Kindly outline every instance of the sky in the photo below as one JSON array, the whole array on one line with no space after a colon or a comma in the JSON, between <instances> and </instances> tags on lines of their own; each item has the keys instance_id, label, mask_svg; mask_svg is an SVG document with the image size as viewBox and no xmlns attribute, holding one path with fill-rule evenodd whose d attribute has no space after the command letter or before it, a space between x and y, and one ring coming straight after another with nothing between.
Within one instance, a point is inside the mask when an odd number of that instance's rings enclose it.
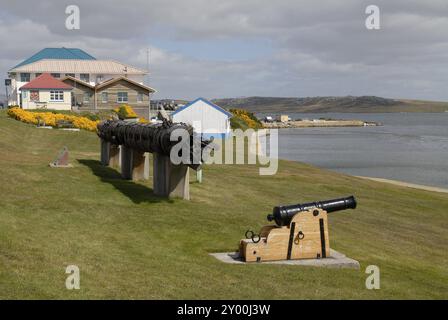
<instances>
[{"instance_id":1,"label":"sky","mask_svg":"<svg viewBox=\"0 0 448 320\"><path fill-rule=\"evenodd\" d=\"M197 97L216 98L252 96L279 96L284 97L374 95L393 98L448 100L448 0L276 0L94 0L33 0L0 0L0 72L5 79L10 68L45 47L78 47L100 59L112 59L146 69L148 47L150 58L148 84L157 90L156 98L193 99ZM376 5L380 10L380 30L368 30L364 22L369 15L365 13L367 5ZM68 30L65 25L68 16L65 12L67 5L77 5L80 10L80 30Z\"/></svg>"}]
</instances>

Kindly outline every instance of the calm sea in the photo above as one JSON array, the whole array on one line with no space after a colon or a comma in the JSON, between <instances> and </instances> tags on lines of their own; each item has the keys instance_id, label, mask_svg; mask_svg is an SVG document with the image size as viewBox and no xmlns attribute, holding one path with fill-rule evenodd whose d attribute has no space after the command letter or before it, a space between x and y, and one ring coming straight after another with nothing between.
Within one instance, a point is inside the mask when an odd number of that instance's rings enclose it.
<instances>
[{"instance_id":1,"label":"calm sea","mask_svg":"<svg viewBox=\"0 0 448 320\"><path fill-rule=\"evenodd\" d=\"M381 122L384 126L376 127L342 128L315 128L283 129L279 130L279 158L294 160L345 173L355 175L385 178L426 185L448 188L448 113L430 113L358 114L336 113L326 114L289 114L292 119L305 118L311 119L315 118L354 119Z\"/></svg>"}]
</instances>

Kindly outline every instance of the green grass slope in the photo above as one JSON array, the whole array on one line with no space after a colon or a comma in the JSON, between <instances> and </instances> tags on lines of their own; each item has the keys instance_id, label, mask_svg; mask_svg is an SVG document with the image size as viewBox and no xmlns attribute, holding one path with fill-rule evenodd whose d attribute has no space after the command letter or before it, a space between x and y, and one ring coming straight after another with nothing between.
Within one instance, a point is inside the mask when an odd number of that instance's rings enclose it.
<instances>
[{"instance_id":1,"label":"green grass slope","mask_svg":"<svg viewBox=\"0 0 448 320\"><path fill-rule=\"evenodd\" d=\"M0 117L0 286L0 299L37 298L78 299L84 298L181 299L221 298L234 299L302 299L327 298L331 299L404 298L448 298L447 248L448 244L448 195L405 188L351 177L288 161L281 161L276 176L259 176L256 166L235 165L209 166L204 169L204 184L191 183L191 201L161 199L152 195L151 182L137 183L121 180L118 171L99 165L99 141L94 133L37 129L8 118L2 111ZM331 247L361 262L361 270L344 270L265 264L231 265L219 262L207 253L234 250L247 228L256 230L266 223L265 218L274 205L325 199L355 194L359 204L358 209L330 214ZM373 263L381 269L381 290L365 289L365 268ZM81 274L81 290L65 289L65 267L71 264L79 266ZM73 168L61 169L49 168L48 164L64 145L68 146Z\"/></svg>"}]
</instances>

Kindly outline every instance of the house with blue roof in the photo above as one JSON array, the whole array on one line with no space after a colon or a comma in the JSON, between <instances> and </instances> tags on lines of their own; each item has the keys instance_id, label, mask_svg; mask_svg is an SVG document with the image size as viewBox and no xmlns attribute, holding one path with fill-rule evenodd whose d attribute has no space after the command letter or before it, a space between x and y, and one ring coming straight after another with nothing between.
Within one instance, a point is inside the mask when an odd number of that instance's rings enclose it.
<instances>
[{"instance_id":1,"label":"house with blue roof","mask_svg":"<svg viewBox=\"0 0 448 320\"><path fill-rule=\"evenodd\" d=\"M18 64L11 69L19 68L18 67L25 65L45 59L61 59L84 60L96 60L96 58L82 50L77 48L45 48L28 58Z\"/></svg>"},{"instance_id":2,"label":"house with blue roof","mask_svg":"<svg viewBox=\"0 0 448 320\"><path fill-rule=\"evenodd\" d=\"M230 119L233 115L229 112L204 98L199 98L179 108L174 112L171 115L173 122L180 123L180 122L192 125L196 132L200 133L203 137L208 138L212 137L217 138L226 138L230 133Z\"/></svg>"},{"instance_id":3,"label":"house with blue roof","mask_svg":"<svg viewBox=\"0 0 448 320\"><path fill-rule=\"evenodd\" d=\"M127 104L132 106L139 115L149 117L150 95L156 91L144 85L144 79L148 71L113 60L100 60L81 49L75 48L44 48L11 68L8 72L7 86L8 98L8 105L17 105L22 107L23 98L21 90L30 82L45 74L49 74L53 78L64 82L73 87L71 95L71 109L90 111L105 109L112 109L122 104ZM39 101L33 101L33 105L50 105L49 101L41 101L37 93L33 91L33 97Z\"/></svg>"}]
</instances>

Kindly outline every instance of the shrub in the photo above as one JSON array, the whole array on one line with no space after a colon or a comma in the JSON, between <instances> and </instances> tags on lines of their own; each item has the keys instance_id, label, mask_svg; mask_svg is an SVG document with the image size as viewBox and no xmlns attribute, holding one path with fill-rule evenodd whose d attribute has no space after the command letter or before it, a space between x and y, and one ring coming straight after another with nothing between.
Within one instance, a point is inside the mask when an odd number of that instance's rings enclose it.
<instances>
[{"instance_id":1,"label":"shrub","mask_svg":"<svg viewBox=\"0 0 448 320\"><path fill-rule=\"evenodd\" d=\"M42 122L49 126L56 127L58 122L71 122L75 128L83 129L90 131L96 131L97 127L98 121L94 121L89 119L85 117L73 115L63 114L54 112L32 112L15 107L8 110L8 115L15 119L26 123L35 124Z\"/></svg>"},{"instance_id":2,"label":"shrub","mask_svg":"<svg viewBox=\"0 0 448 320\"><path fill-rule=\"evenodd\" d=\"M93 121L97 121L101 120L100 116L97 114L89 112L84 112L80 113L80 115L81 116Z\"/></svg>"},{"instance_id":3,"label":"shrub","mask_svg":"<svg viewBox=\"0 0 448 320\"><path fill-rule=\"evenodd\" d=\"M244 129L248 128L257 129L262 128L262 126L261 122L257 119L253 113L246 111L248 110L238 109L230 109L229 111L235 116L231 118L231 124L233 129L239 128Z\"/></svg>"},{"instance_id":4,"label":"shrub","mask_svg":"<svg viewBox=\"0 0 448 320\"><path fill-rule=\"evenodd\" d=\"M123 105L120 106L114 109L114 112L117 114L119 118L123 120L126 119L131 119L138 118L138 116L132 108L131 106L123 104Z\"/></svg>"}]
</instances>

